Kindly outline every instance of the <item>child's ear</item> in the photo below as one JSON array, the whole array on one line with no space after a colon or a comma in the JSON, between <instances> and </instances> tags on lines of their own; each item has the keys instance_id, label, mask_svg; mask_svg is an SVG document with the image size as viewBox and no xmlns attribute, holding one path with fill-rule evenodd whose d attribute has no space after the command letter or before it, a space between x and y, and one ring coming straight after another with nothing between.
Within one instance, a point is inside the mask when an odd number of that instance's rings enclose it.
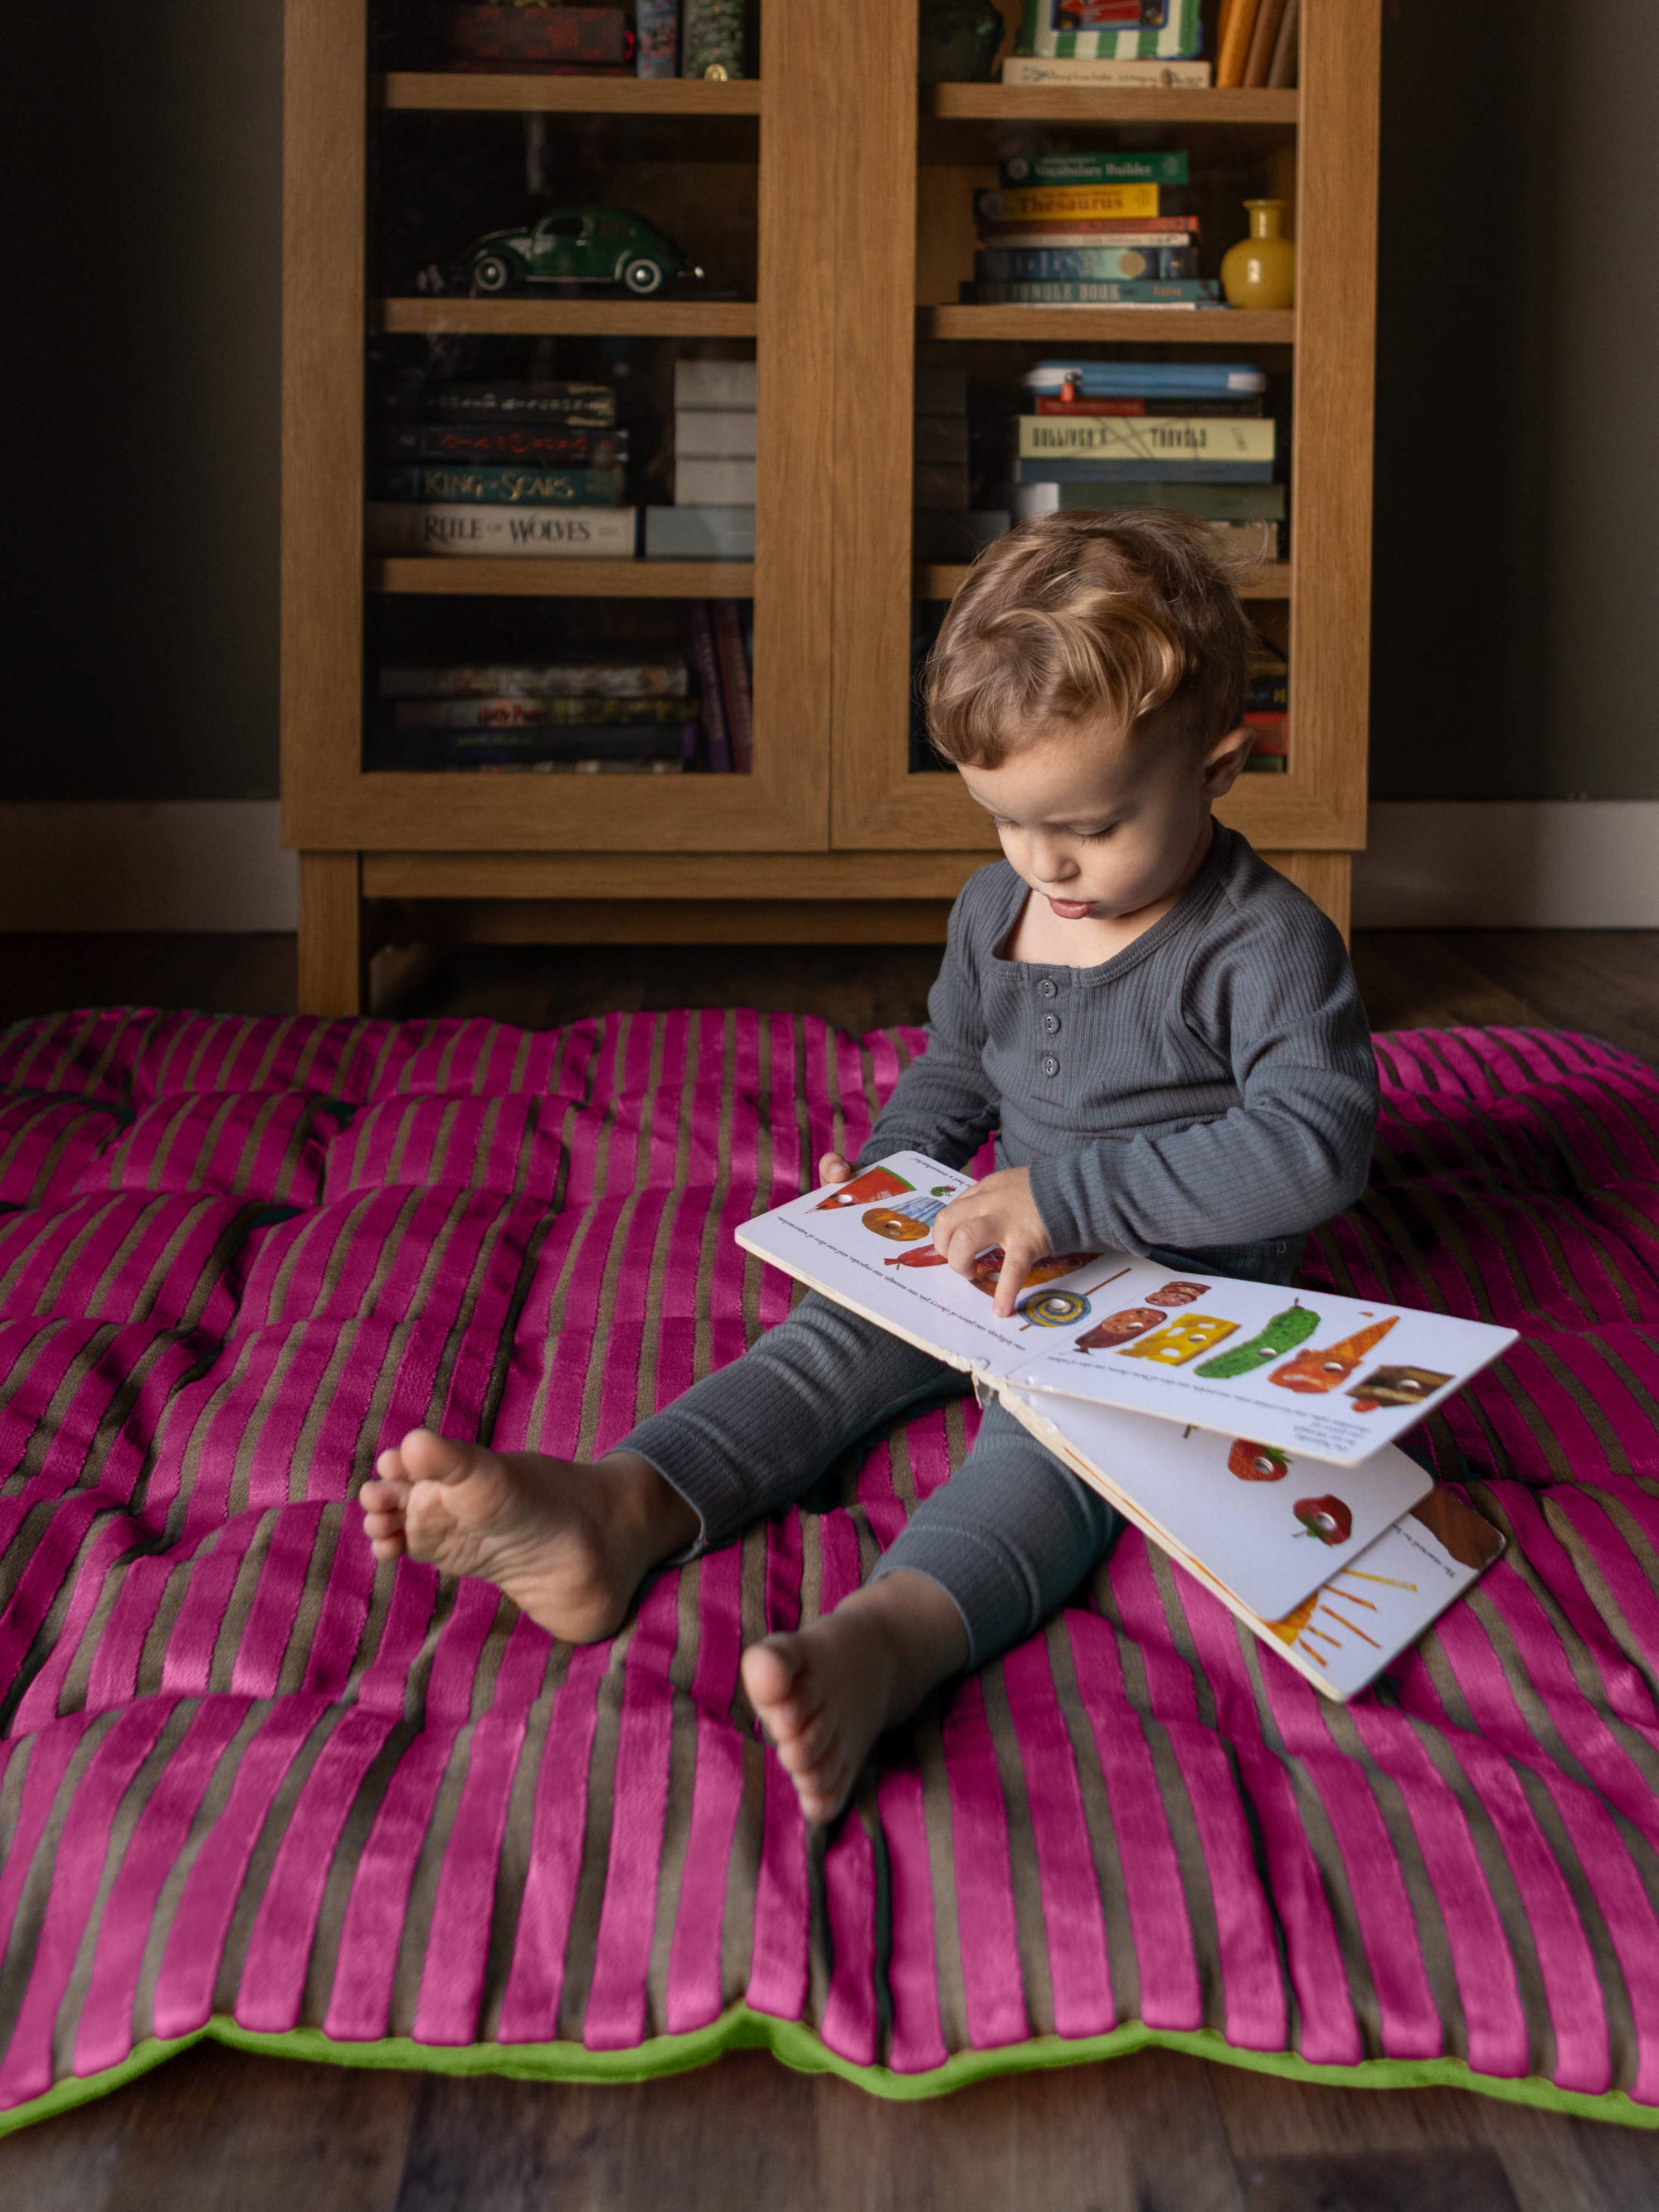
<instances>
[{"instance_id":1,"label":"child's ear","mask_svg":"<svg viewBox=\"0 0 1659 2212\"><path fill-rule=\"evenodd\" d=\"M1217 741L1206 756L1203 766L1203 782L1206 799L1215 799L1227 793L1245 766L1254 745L1255 732L1243 724Z\"/></svg>"}]
</instances>

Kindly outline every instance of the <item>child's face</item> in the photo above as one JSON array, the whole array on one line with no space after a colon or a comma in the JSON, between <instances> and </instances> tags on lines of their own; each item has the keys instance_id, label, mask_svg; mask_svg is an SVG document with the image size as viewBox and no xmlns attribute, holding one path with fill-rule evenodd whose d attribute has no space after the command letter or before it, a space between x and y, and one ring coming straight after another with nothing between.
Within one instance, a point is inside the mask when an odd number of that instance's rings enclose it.
<instances>
[{"instance_id":1,"label":"child's face","mask_svg":"<svg viewBox=\"0 0 1659 2212\"><path fill-rule=\"evenodd\" d=\"M1027 738L995 769L964 766L958 769L972 797L992 816L1008 863L1063 921L1130 916L1183 886L1208 848L1210 804L1231 786L1248 756L1250 733L1242 729L1218 741L1206 757L1176 738L1125 738L1085 725L1061 723Z\"/></svg>"}]
</instances>

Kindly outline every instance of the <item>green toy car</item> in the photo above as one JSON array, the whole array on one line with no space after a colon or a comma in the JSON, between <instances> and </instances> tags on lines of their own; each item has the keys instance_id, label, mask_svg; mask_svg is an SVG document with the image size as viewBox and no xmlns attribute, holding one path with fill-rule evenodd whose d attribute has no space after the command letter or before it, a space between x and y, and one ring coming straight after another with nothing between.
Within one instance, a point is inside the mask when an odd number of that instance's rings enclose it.
<instances>
[{"instance_id":1,"label":"green toy car","mask_svg":"<svg viewBox=\"0 0 1659 2212\"><path fill-rule=\"evenodd\" d=\"M595 283L617 286L634 297L646 298L658 293L667 280L682 276L702 280L704 270L688 262L673 242L637 215L621 208L568 204L548 210L532 228L494 231L476 240L466 256L472 294L496 297L530 286Z\"/></svg>"}]
</instances>

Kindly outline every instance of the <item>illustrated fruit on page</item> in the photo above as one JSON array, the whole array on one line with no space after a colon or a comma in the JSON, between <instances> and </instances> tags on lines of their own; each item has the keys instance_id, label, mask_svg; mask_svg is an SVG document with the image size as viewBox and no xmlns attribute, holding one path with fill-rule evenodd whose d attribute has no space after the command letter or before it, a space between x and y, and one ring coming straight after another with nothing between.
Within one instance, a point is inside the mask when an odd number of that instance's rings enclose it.
<instances>
[{"instance_id":1,"label":"illustrated fruit on page","mask_svg":"<svg viewBox=\"0 0 1659 2212\"><path fill-rule=\"evenodd\" d=\"M1267 1377L1273 1384L1304 1395L1319 1395L1331 1391L1347 1380L1365 1357L1395 1326L1397 1316L1389 1316L1326 1347L1308 1347Z\"/></svg>"},{"instance_id":2,"label":"illustrated fruit on page","mask_svg":"<svg viewBox=\"0 0 1659 2212\"><path fill-rule=\"evenodd\" d=\"M1190 1305L1207 1292L1210 1285L1183 1280L1176 1280L1165 1285L1161 1289L1147 1295L1149 1304L1161 1308L1172 1309Z\"/></svg>"},{"instance_id":3,"label":"illustrated fruit on page","mask_svg":"<svg viewBox=\"0 0 1659 2212\"><path fill-rule=\"evenodd\" d=\"M1290 1457L1281 1450L1243 1439L1237 1439L1231 1446L1227 1463L1230 1472L1241 1480L1253 1482L1274 1482L1284 1479L1289 1471Z\"/></svg>"},{"instance_id":4,"label":"illustrated fruit on page","mask_svg":"<svg viewBox=\"0 0 1659 2212\"><path fill-rule=\"evenodd\" d=\"M1393 1407L1420 1404L1452 1378L1449 1373L1404 1365L1378 1367L1348 1391L1356 1412L1369 1413L1383 1405Z\"/></svg>"},{"instance_id":5,"label":"illustrated fruit on page","mask_svg":"<svg viewBox=\"0 0 1659 2212\"><path fill-rule=\"evenodd\" d=\"M819 1201L814 1211L844 1209L884 1199L900 1196L910 1191L914 1187L884 1166L878 1165L867 1169L836 1188Z\"/></svg>"},{"instance_id":6,"label":"illustrated fruit on page","mask_svg":"<svg viewBox=\"0 0 1659 2212\"><path fill-rule=\"evenodd\" d=\"M1256 1336L1206 1362L1194 1372L1204 1379L1231 1379L1249 1374L1304 1341L1319 1326L1319 1315L1297 1303L1272 1317Z\"/></svg>"},{"instance_id":7,"label":"illustrated fruit on page","mask_svg":"<svg viewBox=\"0 0 1659 2212\"><path fill-rule=\"evenodd\" d=\"M1096 1255L1091 1253L1073 1253L1051 1255L1036 1262L1027 1273L1022 1288L1031 1289L1075 1271ZM992 1247L976 1257L968 1279L975 1287L989 1295L994 1295L1006 1255L1002 1247Z\"/></svg>"},{"instance_id":8,"label":"illustrated fruit on page","mask_svg":"<svg viewBox=\"0 0 1659 2212\"><path fill-rule=\"evenodd\" d=\"M929 1235L932 1224L947 1200L935 1194L921 1194L912 1192L895 1206L873 1207L860 1217L863 1227L892 1242L917 1243Z\"/></svg>"},{"instance_id":9,"label":"illustrated fruit on page","mask_svg":"<svg viewBox=\"0 0 1659 2212\"><path fill-rule=\"evenodd\" d=\"M1088 1352L1097 1349L1111 1349L1160 1324L1167 1318L1164 1312L1153 1306L1122 1310L1107 1316L1076 1340L1076 1350Z\"/></svg>"},{"instance_id":10,"label":"illustrated fruit on page","mask_svg":"<svg viewBox=\"0 0 1659 2212\"><path fill-rule=\"evenodd\" d=\"M1156 1334L1124 1347L1118 1356L1143 1358L1159 1364L1178 1367L1235 1332L1238 1324L1221 1317L1190 1313L1169 1322Z\"/></svg>"},{"instance_id":11,"label":"illustrated fruit on page","mask_svg":"<svg viewBox=\"0 0 1659 2212\"><path fill-rule=\"evenodd\" d=\"M1352 1510L1338 1496L1328 1495L1318 1498L1298 1499L1293 1506L1294 1516L1302 1523L1304 1533L1332 1547L1347 1541L1352 1532Z\"/></svg>"}]
</instances>

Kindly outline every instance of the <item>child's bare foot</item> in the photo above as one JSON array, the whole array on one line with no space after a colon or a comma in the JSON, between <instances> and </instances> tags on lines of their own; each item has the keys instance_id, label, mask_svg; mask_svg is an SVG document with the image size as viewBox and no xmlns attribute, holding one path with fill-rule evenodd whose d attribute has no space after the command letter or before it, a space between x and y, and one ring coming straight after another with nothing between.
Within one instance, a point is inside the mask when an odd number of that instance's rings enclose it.
<instances>
[{"instance_id":1,"label":"child's bare foot","mask_svg":"<svg viewBox=\"0 0 1659 2212\"><path fill-rule=\"evenodd\" d=\"M696 1512L645 1460L629 1453L611 1454L594 1463L567 1462L534 1453L503 1454L420 1429L380 1455L361 1494L365 1528L377 1559L389 1561L404 1553L451 1574L475 1576L493 1582L539 1625L562 1641L589 1644L617 1630L640 1584L653 1566L695 1540L700 1525Z\"/></svg>"},{"instance_id":2,"label":"child's bare foot","mask_svg":"<svg viewBox=\"0 0 1659 2212\"><path fill-rule=\"evenodd\" d=\"M956 1604L939 1585L921 1573L900 1570L850 1595L832 1613L798 1632L775 1635L749 1647L740 1662L744 1686L796 1788L806 1820L816 1824L830 1821L847 1802L872 1747L884 1730L909 1717L932 1690L962 1669L969 1658L966 1631Z\"/></svg>"}]
</instances>

